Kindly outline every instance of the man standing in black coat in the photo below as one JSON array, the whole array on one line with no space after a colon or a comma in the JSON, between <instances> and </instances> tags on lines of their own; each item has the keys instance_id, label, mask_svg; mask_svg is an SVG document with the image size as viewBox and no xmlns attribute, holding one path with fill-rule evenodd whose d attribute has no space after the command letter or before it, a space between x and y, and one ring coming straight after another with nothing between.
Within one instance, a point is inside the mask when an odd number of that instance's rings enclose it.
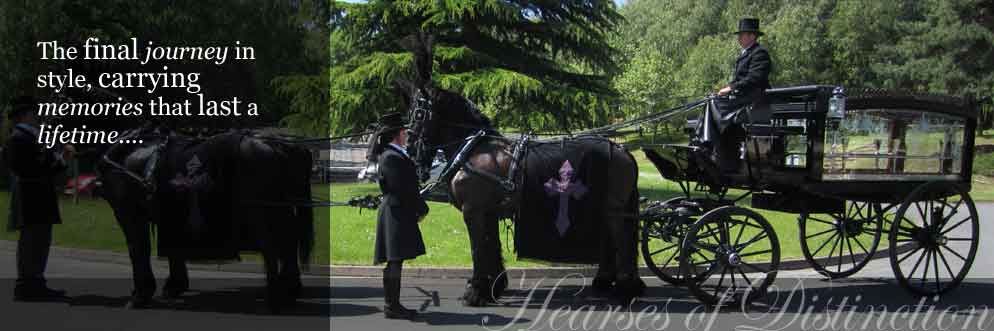
<instances>
[{"instance_id":1,"label":"man standing in black coat","mask_svg":"<svg viewBox=\"0 0 994 331\"><path fill-rule=\"evenodd\" d=\"M381 130L379 136L380 152L378 159L379 186L384 196L378 210L378 218L374 264L387 263L383 276L385 300L384 314L386 318L413 319L417 311L403 307L399 301L402 265L404 261L425 254L425 248L418 224L428 212L429 208L419 192L419 186L415 163L407 154L406 149L408 134L401 113L387 114L380 119Z\"/></svg>"},{"instance_id":2,"label":"man standing in black coat","mask_svg":"<svg viewBox=\"0 0 994 331\"><path fill-rule=\"evenodd\" d=\"M19 97L12 102L12 109L8 115L14 125L3 155L12 174L11 198L7 229L11 231L20 231L16 256L18 276L14 291L15 301L30 301L64 299L65 292L48 288L44 277L52 236L53 225L61 223L54 177L66 168L65 159L72 156L72 148L68 145L60 146L60 150L49 150L38 142L38 118L36 114L37 104L36 99L29 97Z\"/></svg>"}]
</instances>

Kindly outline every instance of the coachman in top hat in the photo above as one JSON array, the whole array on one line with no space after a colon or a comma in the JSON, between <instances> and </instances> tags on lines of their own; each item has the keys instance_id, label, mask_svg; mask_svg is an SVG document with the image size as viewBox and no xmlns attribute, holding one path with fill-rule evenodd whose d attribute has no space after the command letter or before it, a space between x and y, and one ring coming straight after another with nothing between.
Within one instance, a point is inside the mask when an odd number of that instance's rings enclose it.
<instances>
[{"instance_id":1,"label":"coachman in top hat","mask_svg":"<svg viewBox=\"0 0 994 331\"><path fill-rule=\"evenodd\" d=\"M383 275L383 282L385 297L384 315L388 318L413 319L417 311L403 307L399 301L402 265L404 260L413 259L425 253L425 247L418 224L430 210L420 194L418 178L415 164L406 151L408 134L401 114L394 113L383 116L380 120L380 131L376 147L379 178L379 186L384 196L378 211L374 264L387 263Z\"/></svg>"},{"instance_id":2,"label":"coachman in top hat","mask_svg":"<svg viewBox=\"0 0 994 331\"><path fill-rule=\"evenodd\" d=\"M718 91L719 96L731 96L727 105L721 109L721 118L731 118L734 124L740 124L745 122L756 123L763 123L769 121L771 111L766 95L765 90L771 87L769 78L773 65L770 55L766 48L757 42L758 38L764 34L760 29L759 20L754 18L744 18L739 21L738 29L734 33L741 48L736 58L731 79L729 83ZM730 125L731 130L722 133L719 153L720 165L723 170L737 169L737 142L745 135L740 126ZM743 111L750 105L748 113Z\"/></svg>"}]
</instances>

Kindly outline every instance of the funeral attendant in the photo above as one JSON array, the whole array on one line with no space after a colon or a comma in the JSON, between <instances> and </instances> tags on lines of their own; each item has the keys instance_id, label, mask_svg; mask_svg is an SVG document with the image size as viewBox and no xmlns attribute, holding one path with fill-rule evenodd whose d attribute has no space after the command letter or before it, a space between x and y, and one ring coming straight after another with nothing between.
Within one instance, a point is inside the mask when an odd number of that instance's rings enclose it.
<instances>
[{"instance_id":1,"label":"funeral attendant","mask_svg":"<svg viewBox=\"0 0 994 331\"><path fill-rule=\"evenodd\" d=\"M383 273L383 281L385 300L384 314L386 318L413 319L417 311L403 307L399 301L401 282L401 273L403 261L425 254L425 248L418 224L430 210L419 192L419 185L415 163L406 152L408 134L401 114L395 113L380 118L379 151L378 159L379 186L383 194L383 200L379 207L376 239L375 244L375 264L387 263Z\"/></svg>"},{"instance_id":2,"label":"funeral attendant","mask_svg":"<svg viewBox=\"0 0 994 331\"><path fill-rule=\"evenodd\" d=\"M772 68L772 62L768 50L758 43L758 38L763 35L759 28L759 20L754 18L745 18L740 20L738 29L735 33L740 49L736 58L730 83L719 90L717 94L723 96L730 95L735 97L730 107L760 104L765 102L765 90L770 88L769 76Z\"/></svg>"},{"instance_id":3,"label":"funeral attendant","mask_svg":"<svg viewBox=\"0 0 994 331\"><path fill-rule=\"evenodd\" d=\"M770 111L765 91L770 87L769 77L772 67L772 61L769 53L765 47L758 43L758 38L763 35L759 26L759 20L754 18L742 18L735 33L740 48L736 57L730 82L718 91L718 96L728 96L727 103L720 107L720 137L713 147L715 160L722 172L737 172L740 166L740 145L744 138L745 133L741 123L764 123L769 121Z\"/></svg>"},{"instance_id":4,"label":"funeral attendant","mask_svg":"<svg viewBox=\"0 0 994 331\"><path fill-rule=\"evenodd\" d=\"M14 123L3 156L11 173L12 183L7 228L11 231L20 231L16 254L17 279L14 290L15 301L57 300L65 297L63 291L48 288L44 277L52 236L53 225L61 223L55 181L55 177L66 168L65 159L72 157L73 150L70 145L61 146L57 149L48 149L38 142L39 120L36 113L37 101L31 97L24 96L13 99L8 117Z\"/></svg>"}]
</instances>

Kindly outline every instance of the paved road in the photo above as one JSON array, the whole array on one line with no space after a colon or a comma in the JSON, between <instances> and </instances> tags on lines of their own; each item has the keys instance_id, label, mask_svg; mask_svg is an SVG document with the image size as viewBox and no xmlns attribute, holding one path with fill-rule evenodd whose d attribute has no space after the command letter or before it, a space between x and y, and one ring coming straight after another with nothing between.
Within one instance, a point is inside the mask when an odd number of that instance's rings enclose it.
<instances>
[{"instance_id":1,"label":"paved road","mask_svg":"<svg viewBox=\"0 0 994 331\"><path fill-rule=\"evenodd\" d=\"M71 300L64 303L29 303L11 302L14 275L15 258L13 252L0 250L0 325L1 330L168 330L172 331L213 330L328 330L330 311L328 278L304 278L305 287L302 299L283 316L268 315L261 298L264 281L261 275L195 271L190 271L192 291L179 301L168 303L159 303L149 310L124 310L131 288L130 267L116 264L85 262L62 258L51 258L47 274L50 286L67 290ZM156 270L156 275L162 277L168 274L165 270ZM159 279L160 286L165 282Z\"/></svg>"},{"instance_id":2,"label":"paved road","mask_svg":"<svg viewBox=\"0 0 994 331\"><path fill-rule=\"evenodd\" d=\"M912 296L896 284L888 259L875 260L853 278L828 282L811 270L781 272L776 283L777 288L762 305L748 309L726 308L714 315L712 309L700 305L686 290L668 285L653 277L643 277L649 286L648 292L639 302L627 307L595 294L587 288L591 279L567 279L560 284L560 279L523 279L513 274L512 289L505 299L507 304L483 308L465 308L458 300L464 289L463 280L406 279L402 295L402 302L410 308L424 309L421 317L415 322L382 319L382 291L378 279L358 278L333 278L331 293L332 327L337 330L652 330L660 329L691 330L791 330L812 329L917 330L942 328L973 330L994 328L994 315L981 308L994 305L991 297L994 293L994 242L994 225L986 221L994 218L994 203L977 206L981 217L981 241L977 258L966 281L955 291L935 301ZM980 310L955 313L957 309L970 307ZM839 309L840 302L850 307Z\"/></svg>"},{"instance_id":3,"label":"paved road","mask_svg":"<svg viewBox=\"0 0 994 331\"><path fill-rule=\"evenodd\" d=\"M994 246L987 240L981 240L980 251L969 278L961 288L935 302L927 300L922 308L914 307L919 300L895 285L887 259L874 261L855 278L832 282L823 281L811 270L782 272L766 304L746 310L726 308L715 315L712 309L702 306L684 289L667 285L652 277L644 277L649 286L647 294L633 305L623 305L593 293L586 287L590 279L525 279L512 274L512 285L503 305L481 308L465 308L458 300L464 289L464 279L406 279L402 299L406 306L423 309L422 317L413 322L383 319L380 310L383 295L379 278L331 278L308 278L303 299L283 316L266 315L259 293L263 282L259 275L192 271L194 291L178 302L160 304L149 310L133 311L123 310L130 288L130 267L116 264L85 262L61 258L51 259L48 273L52 286L69 290L73 300L67 303L15 303L10 301L15 261L12 251L0 252L0 324L3 330L289 330L420 330L646 330L655 329L730 330L738 326L740 330L849 329L936 329L939 320L949 329L992 329L994 315L982 310L942 313L948 310L990 305L994 286ZM982 205L980 211L982 220L993 219L994 205ZM994 238L994 225L982 222L982 239ZM843 300L851 309L837 309ZM903 309L917 313L900 315ZM164 270L156 270L159 276L167 275Z\"/></svg>"},{"instance_id":4,"label":"paved road","mask_svg":"<svg viewBox=\"0 0 994 331\"><path fill-rule=\"evenodd\" d=\"M382 293L378 280L365 278L333 278L331 294L331 325L334 330L681 330L844 330L936 330L940 314L945 320L943 326L949 329L993 329L994 317L982 310L964 312L959 309L991 304L990 296L994 291L994 281L977 279L967 282L958 290L936 302L926 300L918 313L908 315L907 311L916 311L919 299L906 293L890 282L859 278L830 283L809 279L777 279L778 289L769 296L779 298L751 308L729 307L717 312L700 304L684 289L665 285L656 279L647 279L650 286L645 296L632 305L625 305L597 295L584 286L590 280L570 279L558 284L558 279L543 280L527 279L521 282L503 298L507 304L481 308L463 307L458 299L463 290L462 281L444 280L408 280L402 292L402 302L409 308L424 309L416 321L385 320L381 315ZM850 308L838 309L841 302ZM971 316L975 319L968 322L966 316Z\"/></svg>"}]
</instances>

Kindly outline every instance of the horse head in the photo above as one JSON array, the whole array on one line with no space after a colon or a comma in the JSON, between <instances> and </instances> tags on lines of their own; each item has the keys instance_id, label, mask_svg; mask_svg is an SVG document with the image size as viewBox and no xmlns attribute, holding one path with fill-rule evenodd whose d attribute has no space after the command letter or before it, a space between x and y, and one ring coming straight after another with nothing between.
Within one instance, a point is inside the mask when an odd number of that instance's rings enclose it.
<instances>
[{"instance_id":1,"label":"horse head","mask_svg":"<svg viewBox=\"0 0 994 331\"><path fill-rule=\"evenodd\" d=\"M409 130L408 151L418 166L419 174L422 180L427 179L436 155L440 150L447 160L451 160L467 137L484 130L491 134L498 134L488 118L471 101L459 94L448 90L431 88L423 88L417 90L411 100L410 110L408 116L408 126Z\"/></svg>"},{"instance_id":2,"label":"horse head","mask_svg":"<svg viewBox=\"0 0 994 331\"><path fill-rule=\"evenodd\" d=\"M484 129L494 136L498 134L488 118L469 100L455 92L428 87L414 89L410 98L407 127L409 135L407 151L417 165L420 179L425 182L429 177L435 157L440 150L449 161L458 151L464 139ZM359 180L377 180L377 158L383 148L381 127L371 130L376 132L370 140L366 154L367 164L358 175Z\"/></svg>"}]
</instances>

